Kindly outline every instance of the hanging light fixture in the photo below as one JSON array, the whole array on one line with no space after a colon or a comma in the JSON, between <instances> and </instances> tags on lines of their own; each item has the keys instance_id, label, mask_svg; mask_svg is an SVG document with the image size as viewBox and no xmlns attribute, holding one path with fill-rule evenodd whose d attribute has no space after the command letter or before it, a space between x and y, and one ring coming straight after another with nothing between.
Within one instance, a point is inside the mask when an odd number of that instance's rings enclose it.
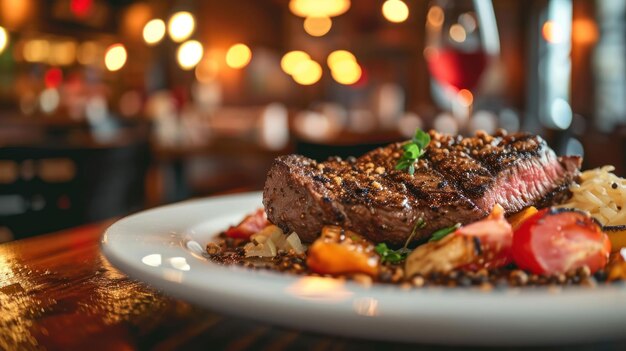
<instances>
[{"instance_id":1,"label":"hanging light fixture","mask_svg":"<svg viewBox=\"0 0 626 351\"><path fill-rule=\"evenodd\" d=\"M349 0L291 0L289 4L289 8L294 15L301 17L333 17L338 16L349 10L351 4Z\"/></svg>"},{"instance_id":2,"label":"hanging light fixture","mask_svg":"<svg viewBox=\"0 0 626 351\"><path fill-rule=\"evenodd\" d=\"M350 0L291 0L289 4L289 8L294 15L305 18L303 25L304 29L309 35L319 37L324 35L329 32L332 26L332 22L331 17L339 16L347 11L350 7Z\"/></svg>"}]
</instances>

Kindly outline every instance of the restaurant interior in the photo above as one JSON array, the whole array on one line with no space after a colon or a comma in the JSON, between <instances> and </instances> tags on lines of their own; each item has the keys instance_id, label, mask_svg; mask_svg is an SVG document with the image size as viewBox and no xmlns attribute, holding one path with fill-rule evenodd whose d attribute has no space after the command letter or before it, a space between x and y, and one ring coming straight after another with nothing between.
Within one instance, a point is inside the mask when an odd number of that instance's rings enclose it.
<instances>
[{"instance_id":1,"label":"restaurant interior","mask_svg":"<svg viewBox=\"0 0 626 351\"><path fill-rule=\"evenodd\" d=\"M481 129L491 134L499 128L512 132L523 130L542 135L559 155L583 154L585 167L613 164L618 175L625 172L626 70L626 2L619 0L446 1L406 0L330 0L144 1L122 0L0 0L0 243L109 219L160 205L192 198L262 189L269 166L278 154L299 153L321 161L330 156L359 155L375 147L410 138L415 128L434 129L443 133L470 135Z\"/></svg>"},{"instance_id":2,"label":"restaurant interior","mask_svg":"<svg viewBox=\"0 0 626 351\"><path fill-rule=\"evenodd\" d=\"M626 135L626 0L0 0L0 350L451 350L455 346L546 346L543 350L626 350L623 328L626 318L626 179ZM311 158L300 165L311 182L288 187L296 172L267 177L278 156L296 153ZM375 165L350 158L390 144L398 150ZM472 137L478 143L463 149L441 146L443 135L455 135L455 147ZM261 210L261 193L267 180L271 194ZM510 154L491 152L507 139ZM419 184L420 170L433 178ZM558 203L565 209L543 209ZM483 167L468 168L470 160Z\"/></svg>"}]
</instances>

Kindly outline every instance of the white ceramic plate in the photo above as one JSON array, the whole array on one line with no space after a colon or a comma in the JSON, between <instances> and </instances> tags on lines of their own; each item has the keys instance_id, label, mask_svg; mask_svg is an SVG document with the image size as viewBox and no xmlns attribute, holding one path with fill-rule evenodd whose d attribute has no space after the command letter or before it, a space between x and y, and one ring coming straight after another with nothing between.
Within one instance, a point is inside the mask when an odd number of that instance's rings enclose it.
<instances>
[{"instance_id":1,"label":"white ceramic plate","mask_svg":"<svg viewBox=\"0 0 626 351\"><path fill-rule=\"evenodd\" d=\"M394 286L375 286L368 288L352 283L342 283L333 279L305 278L264 271L251 271L238 267L224 267L211 263L203 255L205 245L220 231L237 222L246 214L261 206L261 193L250 193L240 195L211 198L180 203L143 212L120 220L108 229L102 239L102 250L110 261L128 275L158 288L169 294L221 312L301 329L347 336L389 340L444 344L491 345L528 345L587 342L623 338L626 321L626 289L623 285L592 289L572 288L557 292L540 289L512 289L485 293L472 289L453 289L439 288L406 291Z\"/></svg>"}]
</instances>

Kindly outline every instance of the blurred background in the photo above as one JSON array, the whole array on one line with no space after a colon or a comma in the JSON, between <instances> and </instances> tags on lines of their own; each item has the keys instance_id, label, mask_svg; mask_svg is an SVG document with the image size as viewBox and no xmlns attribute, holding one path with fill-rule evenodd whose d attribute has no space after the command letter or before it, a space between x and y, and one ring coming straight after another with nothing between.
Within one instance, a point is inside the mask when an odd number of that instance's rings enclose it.
<instances>
[{"instance_id":1,"label":"blurred background","mask_svg":"<svg viewBox=\"0 0 626 351\"><path fill-rule=\"evenodd\" d=\"M476 130L524 130L543 135L559 154L584 154L586 168L612 163L623 177L626 165L626 1L620 0L232 0L174 0L152 1L112 0L0 0L0 242L7 241L131 213L138 210L194 197L262 189L267 170L276 155L297 152L320 160L332 155L358 155L374 147L410 137L417 127L451 133L473 134Z\"/></svg>"}]
</instances>

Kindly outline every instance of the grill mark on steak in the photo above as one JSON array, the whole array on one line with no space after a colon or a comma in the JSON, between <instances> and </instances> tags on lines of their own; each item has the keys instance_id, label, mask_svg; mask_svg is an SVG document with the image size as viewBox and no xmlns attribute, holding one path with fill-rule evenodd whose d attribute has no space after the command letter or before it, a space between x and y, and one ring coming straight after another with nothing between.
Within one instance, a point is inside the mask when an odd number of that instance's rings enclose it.
<instances>
[{"instance_id":1,"label":"grill mark on steak","mask_svg":"<svg viewBox=\"0 0 626 351\"><path fill-rule=\"evenodd\" d=\"M424 156L417 162L415 175L394 169L403 152L401 143L395 143L372 151L356 159L332 158L321 164L302 156L290 155L277 158L269 172L264 191L264 203L270 221L289 232L296 231L304 241L314 241L323 225L334 224L353 230L376 242L404 243L420 216L426 221L426 226L418 230L414 241L424 240L435 230L458 223L469 223L485 217L497 201L508 213L517 212L522 206L561 198L580 167L580 158L574 157L559 159L540 137L524 134L507 135L503 133L492 136L481 133L471 138L453 137L431 132L431 141Z\"/></svg>"}]
</instances>

